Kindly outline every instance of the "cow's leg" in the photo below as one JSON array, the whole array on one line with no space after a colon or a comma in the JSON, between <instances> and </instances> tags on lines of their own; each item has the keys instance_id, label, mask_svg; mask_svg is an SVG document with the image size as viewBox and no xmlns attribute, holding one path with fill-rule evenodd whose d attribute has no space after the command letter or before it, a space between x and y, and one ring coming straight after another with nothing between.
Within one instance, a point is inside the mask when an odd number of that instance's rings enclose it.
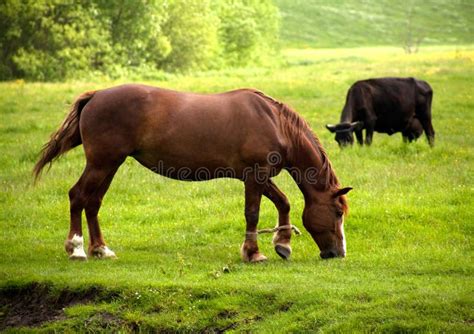
<instances>
[{"instance_id":1,"label":"cow's leg","mask_svg":"<svg viewBox=\"0 0 474 334\"><path fill-rule=\"evenodd\" d=\"M362 129L360 130L356 130L354 131L355 133L358 144L362 146L363 144L363 131Z\"/></svg>"},{"instance_id":2,"label":"cow's leg","mask_svg":"<svg viewBox=\"0 0 474 334\"><path fill-rule=\"evenodd\" d=\"M289 213L290 211L290 205L288 200L284 193L270 180L269 180L264 190L263 194L273 202L277 209L279 214L278 225L280 227L287 227L274 233L273 242L276 251L278 255L284 259L288 259L291 254L290 238L291 240L291 229Z\"/></svg>"},{"instance_id":3,"label":"cow's leg","mask_svg":"<svg viewBox=\"0 0 474 334\"><path fill-rule=\"evenodd\" d=\"M421 105L417 106L416 110L417 116L425 132L429 144L432 148L434 146L435 134L434 127L433 129L432 122L431 108L432 98L432 93L430 92L426 98L426 103Z\"/></svg>"},{"instance_id":4,"label":"cow's leg","mask_svg":"<svg viewBox=\"0 0 474 334\"><path fill-rule=\"evenodd\" d=\"M430 146L432 147L434 146L435 138L435 133L434 129L432 125L431 118L428 118L420 120L422 124L424 130L426 134L427 139Z\"/></svg>"},{"instance_id":5,"label":"cow's leg","mask_svg":"<svg viewBox=\"0 0 474 334\"><path fill-rule=\"evenodd\" d=\"M420 120L423 126L424 131L425 131L428 142L431 147L435 146L434 145L435 139L435 132L431 122L431 119L427 119L425 120Z\"/></svg>"},{"instance_id":6,"label":"cow's leg","mask_svg":"<svg viewBox=\"0 0 474 334\"><path fill-rule=\"evenodd\" d=\"M374 131L374 126L372 125L367 125L366 128L366 135L365 144L369 146L371 145L372 141L372 139Z\"/></svg>"},{"instance_id":7,"label":"cow's leg","mask_svg":"<svg viewBox=\"0 0 474 334\"><path fill-rule=\"evenodd\" d=\"M259 212L261 200L265 185L257 182L256 178L251 176L245 180L245 207L246 229L246 235L245 240L241 248L241 255L243 260L247 262L259 262L267 259L264 255L259 252L257 241L257 227L259 216Z\"/></svg>"},{"instance_id":8,"label":"cow's leg","mask_svg":"<svg viewBox=\"0 0 474 334\"><path fill-rule=\"evenodd\" d=\"M415 138L413 133L408 130L402 132L403 142L406 143L411 143Z\"/></svg>"}]
</instances>

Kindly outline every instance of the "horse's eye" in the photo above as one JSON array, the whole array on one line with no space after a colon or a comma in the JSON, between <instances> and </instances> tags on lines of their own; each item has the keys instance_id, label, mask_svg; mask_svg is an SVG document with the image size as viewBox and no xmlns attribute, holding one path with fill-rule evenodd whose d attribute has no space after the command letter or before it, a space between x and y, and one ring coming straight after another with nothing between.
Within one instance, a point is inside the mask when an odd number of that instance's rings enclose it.
<instances>
[{"instance_id":1,"label":"horse's eye","mask_svg":"<svg viewBox=\"0 0 474 334\"><path fill-rule=\"evenodd\" d=\"M337 211L336 214L338 217L342 217L344 213L343 211Z\"/></svg>"}]
</instances>

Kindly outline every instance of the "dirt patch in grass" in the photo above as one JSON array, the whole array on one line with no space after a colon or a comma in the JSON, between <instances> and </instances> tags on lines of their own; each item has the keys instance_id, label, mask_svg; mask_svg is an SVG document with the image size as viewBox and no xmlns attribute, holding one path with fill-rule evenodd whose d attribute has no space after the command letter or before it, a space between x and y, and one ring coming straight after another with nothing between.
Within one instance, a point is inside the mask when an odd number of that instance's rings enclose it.
<instances>
[{"instance_id":1,"label":"dirt patch in grass","mask_svg":"<svg viewBox=\"0 0 474 334\"><path fill-rule=\"evenodd\" d=\"M257 322L262 320L263 318L258 315L252 316L248 318L237 320L233 320L239 313L231 311L228 314L226 310L218 314L216 317L229 320L228 324L218 327L210 326L198 331L203 334L218 333L224 333L228 331L233 330L243 325Z\"/></svg>"},{"instance_id":2,"label":"dirt patch in grass","mask_svg":"<svg viewBox=\"0 0 474 334\"><path fill-rule=\"evenodd\" d=\"M100 312L93 315L86 320L84 324L84 329L90 329L91 332L104 330L110 332L117 332L122 331L126 328L128 328L132 331L138 331L138 327L133 330L135 326L129 326L120 318L113 314L106 312Z\"/></svg>"},{"instance_id":3,"label":"dirt patch in grass","mask_svg":"<svg viewBox=\"0 0 474 334\"><path fill-rule=\"evenodd\" d=\"M86 303L99 300L102 301L110 300L118 295L118 293L107 291L99 287L91 287L84 290L54 290L48 285L36 283L20 286L10 286L0 288L0 331L10 327L32 327L39 326L46 322L62 320L66 318L64 308L80 303Z\"/></svg>"}]
</instances>

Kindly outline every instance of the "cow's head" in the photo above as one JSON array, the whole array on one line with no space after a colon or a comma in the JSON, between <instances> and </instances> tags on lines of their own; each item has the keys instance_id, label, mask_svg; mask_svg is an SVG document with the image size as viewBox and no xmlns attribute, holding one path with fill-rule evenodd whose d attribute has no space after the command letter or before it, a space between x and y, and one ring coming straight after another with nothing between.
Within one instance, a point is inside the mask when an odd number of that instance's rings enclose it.
<instances>
[{"instance_id":1,"label":"cow's head","mask_svg":"<svg viewBox=\"0 0 474 334\"><path fill-rule=\"evenodd\" d=\"M338 143L340 147L348 146L353 144L354 140L353 135L353 131L357 131L363 129L363 122L358 121L350 123L346 122L336 124L338 125L327 124L326 127L331 133L336 133L335 139Z\"/></svg>"}]
</instances>

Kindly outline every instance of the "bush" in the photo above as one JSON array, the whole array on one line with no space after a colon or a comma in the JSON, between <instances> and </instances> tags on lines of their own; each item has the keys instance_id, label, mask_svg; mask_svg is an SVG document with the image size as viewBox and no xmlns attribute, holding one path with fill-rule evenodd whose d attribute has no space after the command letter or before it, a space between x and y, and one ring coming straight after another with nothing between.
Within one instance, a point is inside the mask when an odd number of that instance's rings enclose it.
<instances>
[{"instance_id":1,"label":"bush","mask_svg":"<svg viewBox=\"0 0 474 334\"><path fill-rule=\"evenodd\" d=\"M145 69L175 71L183 71L245 65L254 62L259 62L276 50L278 27L278 10L270 1L220 0L166 0L161 1L119 0L79 0L73 1L51 0L4 0L0 5L0 80L23 78L31 80L52 81L70 78L90 77L91 73L98 73L114 78L132 72L136 69Z\"/></svg>"},{"instance_id":2,"label":"bush","mask_svg":"<svg viewBox=\"0 0 474 334\"><path fill-rule=\"evenodd\" d=\"M219 38L223 48L222 52L222 56L231 66L240 65L244 65L254 62L260 62L266 60L267 56L271 56L273 51L277 49L279 24L279 13L276 7L269 1L259 1L259 0L247 1L221 0L217 8L221 22L219 32Z\"/></svg>"},{"instance_id":3,"label":"bush","mask_svg":"<svg viewBox=\"0 0 474 334\"><path fill-rule=\"evenodd\" d=\"M168 70L205 69L209 67L212 60L216 55L218 46L217 35L217 30L219 21L215 13L211 9L210 2L206 0L176 0L170 2L168 13L168 19L163 28L165 35L169 36L171 47L171 53L159 64L164 68Z\"/></svg>"}]
</instances>

